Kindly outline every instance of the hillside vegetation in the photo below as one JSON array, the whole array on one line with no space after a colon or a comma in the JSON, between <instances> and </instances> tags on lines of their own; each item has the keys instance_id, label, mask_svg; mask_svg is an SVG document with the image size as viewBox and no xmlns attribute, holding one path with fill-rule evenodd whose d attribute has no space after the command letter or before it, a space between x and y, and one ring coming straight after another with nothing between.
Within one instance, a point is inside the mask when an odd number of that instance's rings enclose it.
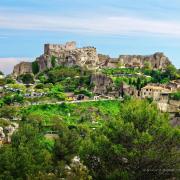
<instances>
[{"instance_id":1,"label":"hillside vegetation","mask_svg":"<svg viewBox=\"0 0 180 180\"><path fill-rule=\"evenodd\" d=\"M62 178L69 179L156 179L178 177L179 161L179 152L178 147L180 136L180 132L178 128L172 128L169 124L167 114L162 114L157 110L156 105L145 100L130 99L123 102L116 101L92 102L76 104L44 105L28 107L29 108L19 108L15 110L11 109L12 115L18 113L23 115L19 130L13 135L11 144L5 145L0 148L0 179L60 179ZM0 109L0 117L7 117L7 108L4 107Z\"/></svg>"}]
</instances>

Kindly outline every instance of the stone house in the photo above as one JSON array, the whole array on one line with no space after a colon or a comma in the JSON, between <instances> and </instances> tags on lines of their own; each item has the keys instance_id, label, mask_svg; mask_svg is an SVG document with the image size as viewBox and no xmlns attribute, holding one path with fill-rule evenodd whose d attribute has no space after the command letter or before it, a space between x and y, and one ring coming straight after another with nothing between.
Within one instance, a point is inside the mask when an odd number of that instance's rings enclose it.
<instances>
[{"instance_id":1,"label":"stone house","mask_svg":"<svg viewBox=\"0 0 180 180\"><path fill-rule=\"evenodd\" d=\"M151 98L155 101L158 101L163 99L163 98L167 99L168 95L168 93L172 92L168 89L167 88L156 85L148 85L146 86L141 89L141 94L140 92L141 98Z\"/></svg>"}]
</instances>

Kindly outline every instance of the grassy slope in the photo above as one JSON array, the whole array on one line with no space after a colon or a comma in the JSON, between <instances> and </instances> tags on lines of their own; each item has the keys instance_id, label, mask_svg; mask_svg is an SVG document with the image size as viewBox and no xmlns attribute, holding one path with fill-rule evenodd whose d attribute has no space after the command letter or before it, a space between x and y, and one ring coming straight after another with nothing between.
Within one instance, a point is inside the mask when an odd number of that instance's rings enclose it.
<instances>
[{"instance_id":1,"label":"grassy slope","mask_svg":"<svg viewBox=\"0 0 180 180\"><path fill-rule=\"evenodd\" d=\"M102 124L105 120L109 119L114 118L118 115L120 107L120 102L118 101L100 101L96 102L88 102L76 104L70 104L50 105L46 105L32 106L25 111L24 114L25 120L29 120L27 121L31 122L34 120L40 119L40 121L42 121L43 126L49 126L54 125L55 121L59 121L61 120L67 124L68 125L72 125L85 124L90 127L98 126Z\"/></svg>"}]
</instances>

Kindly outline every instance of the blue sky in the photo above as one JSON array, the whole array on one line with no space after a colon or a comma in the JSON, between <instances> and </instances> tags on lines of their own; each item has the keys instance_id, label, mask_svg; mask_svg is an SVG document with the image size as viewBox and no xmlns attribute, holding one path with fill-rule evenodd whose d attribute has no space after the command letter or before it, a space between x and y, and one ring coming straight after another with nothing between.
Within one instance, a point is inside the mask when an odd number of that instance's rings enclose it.
<instances>
[{"instance_id":1,"label":"blue sky","mask_svg":"<svg viewBox=\"0 0 180 180\"><path fill-rule=\"evenodd\" d=\"M78 46L80 47L89 45L97 47L99 53L109 54L113 57L117 57L121 54L140 54L147 55L156 52L164 52L179 69L180 67L180 0L92 0L0 0L0 69L8 73L12 71L12 66L18 62L24 60L31 60L43 53L43 43L62 43L73 40L77 41Z\"/></svg>"}]
</instances>

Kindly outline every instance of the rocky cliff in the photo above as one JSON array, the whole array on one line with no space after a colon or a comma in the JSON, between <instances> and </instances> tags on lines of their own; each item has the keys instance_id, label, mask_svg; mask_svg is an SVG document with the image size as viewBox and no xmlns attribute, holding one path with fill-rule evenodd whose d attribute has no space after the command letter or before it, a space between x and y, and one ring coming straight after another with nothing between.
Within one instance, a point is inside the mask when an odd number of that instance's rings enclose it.
<instances>
[{"instance_id":1,"label":"rocky cliff","mask_svg":"<svg viewBox=\"0 0 180 180\"><path fill-rule=\"evenodd\" d=\"M107 67L109 67L113 68L121 66L130 67L137 67L142 68L148 63L154 69L164 69L171 63L168 57L167 57L162 53L156 52L158 53L156 53L152 55L145 56L139 55L120 55L119 58L109 58L109 57L105 55L101 55L99 56L101 60L100 61L103 65L103 61L105 65L106 64Z\"/></svg>"},{"instance_id":2,"label":"rocky cliff","mask_svg":"<svg viewBox=\"0 0 180 180\"><path fill-rule=\"evenodd\" d=\"M113 80L109 77L105 75L100 73L96 73L91 76L91 84L93 87L93 93L97 95L106 95L114 97L114 96L117 97L119 96L119 90L115 85L113 82Z\"/></svg>"},{"instance_id":3,"label":"rocky cliff","mask_svg":"<svg viewBox=\"0 0 180 180\"><path fill-rule=\"evenodd\" d=\"M131 67L136 66L141 68L144 67L144 66L147 62L150 63L151 67L154 69L163 69L167 67L167 65L171 64L170 60L162 53L155 53L155 54L147 56L136 55L130 56L120 56L118 60L121 63Z\"/></svg>"},{"instance_id":4,"label":"rocky cliff","mask_svg":"<svg viewBox=\"0 0 180 180\"><path fill-rule=\"evenodd\" d=\"M17 77L18 76L22 74L31 73L32 73L32 63L30 62L22 62L20 63L15 66L13 71L13 75Z\"/></svg>"}]
</instances>

